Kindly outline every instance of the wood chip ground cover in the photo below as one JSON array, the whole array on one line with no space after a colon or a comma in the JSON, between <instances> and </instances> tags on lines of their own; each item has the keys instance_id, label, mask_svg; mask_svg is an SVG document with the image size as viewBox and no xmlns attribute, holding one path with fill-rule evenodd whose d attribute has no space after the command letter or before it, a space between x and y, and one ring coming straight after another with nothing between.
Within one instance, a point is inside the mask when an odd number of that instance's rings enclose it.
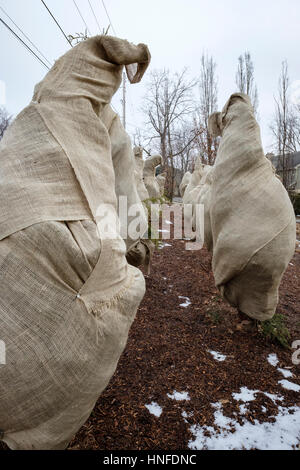
<instances>
[{"instance_id":1,"label":"wood chip ground cover","mask_svg":"<svg viewBox=\"0 0 300 470\"><path fill-rule=\"evenodd\" d=\"M281 368L290 371L294 376L285 379L295 384L300 385L300 367L293 364L291 358L292 352L268 341L258 333L257 329L245 324L235 310L222 301L215 286L211 266L211 256L204 247L201 251L185 251L185 241L168 240L168 244L155 252L150 276L146 276L147 291L130 332L128 343L109 386L99 399L89 420L79 431L70 444L68 449L131 450L168 450L212 448L262 448L275 442L278 446L288 442L289 448L298 448L300 441L300 421L299 417L300 393L283 387L280 383L284 378ZM291 333L291 342L300 339L300 324L299 313L300 295L299 288L300 254L296 253L285 274L281 285L278 312L284 314ZM181 307L183 296L191 302L186 308ZM251 440L251 433L261 437ZM218 361L215 357L224 357L224 361ZM281 437L283 432L292 434Z\"/></svg>"},{"instance_id":2,"label":"wood chip ground cover","mask_svg":"<svg viewBox=\"0 0 300 470\"><path fill-rule=\"evenodd\" d=\"M204 247L201 251L185 251L185 242L177 240L168 240L168 246L155 252L150 276L146 276L147 291L131 330L128 343L111 383L100 398L91 417L78 433L70 445L69 449L146 450L168 450L198 448L247 448L263 448L274 443L278 446L288 444L289 448L297 448L300 442L300 422L298 408L300 404L300 393L285 388L279 383L284 378L280 368L292 372L293 376L287 380L300 385L300 367L293 364L291 358L293 352L270 342L258 333L257 329L243 323L237 312L221 299L215 286L211 268L211 256ZM300 296L299 287L300 255L296 253L282 281L278 313L284 314L291 333L291 342L300 338L300 323L299 312ZM256 392L253 400L244 402L233 398L233 394L240 396L244 389ZM146 406L153 403L162 410L159 417L149 411ZM255 438L251 439L251 432L260 436L267 435L270 439L262 439L256 444ZM276 356L278 363L275 367L267 359L271 354ZM185 308L181 308L182 297L187 297L191 303ZM210 351L226 356L226 360L218 361ZM175 393L190 399L178 400L169 397ZM195 429L201 429L197 447L193 446L197 441ZM280 435L285 432L292 432L292 436L284 436L282 445ZM282 414L287 415L289 420L286 426Z\"/></svg>"}]
</instances>

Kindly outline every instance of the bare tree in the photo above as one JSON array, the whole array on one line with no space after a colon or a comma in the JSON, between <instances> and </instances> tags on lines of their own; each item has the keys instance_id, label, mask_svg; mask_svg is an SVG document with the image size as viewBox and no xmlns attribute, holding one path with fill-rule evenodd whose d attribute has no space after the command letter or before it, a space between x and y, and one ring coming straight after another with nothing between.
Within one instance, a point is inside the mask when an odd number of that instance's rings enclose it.
<instances>
[{"instance_id":1,"label":"bare tree","mask_svg":"<svg viewBox=\"0 0 300 470\"><path fill-rule=\"evenodd\" d=\"M299 119L293 107L290 102L289 93L289 86L288 65L286 61L283 61L279 80L278 93L278 97L274 98L275 102L275 109L273 121L270 127L274 137L274 146L278 156L277 165L277 169L281 176L284 185L287 189L291 183L291 178L289 164L289 154L296 151L299 144Z\"/></svg>"},{"instance_id":2,"label":"bare tree","mask_svg":"<svg viewBox=\"0 0 300 470\"><path fill-rule=\"evenodd\" d=\"M10 116L5 108L1 107L0 110L0 141L3 137L3 136L11 121L12 117Z\"/></svg>"},{"instance_id":3,"label":"bare tree","mask_svg":"<svg viewBox=\"0 0 300 470\"><path fill-rule=\"evenodd\" d=\"M199 130L195 129L193 121L184 123L178 128L174 134L173 139L173 151L175 166L180 169L182 174L190 170L192 170L194 162L198 153L197 148L197 144L196 142L200 133Z\"/></svg>"},{"instance_id":4,"label":"bare tree","mask_svg":"<svg viewBox=\"0 0 300 470\"><path fill-rule=\"evenodd\" d=\"M182 147L178 149L178 130L183 123L188 121L193 114L194 110L194 103L192 93L196 83L195 80L187 80L187 68L180 73L175 73L173 76L168 70L156 71L152 72L148 85L143 110L147 117L147 124L149 128L150 139L149 140L154 148L162 155L163 165L163 169L167 174L167 193L170 198L173 196L175 157L183 152L189 142L182 142ZM194 141L198 131L194 129L190 137L190 142Z\"/></svg>"},{"instance_id":5,"label":"bare tree","mask_svg":"<svg viewBox=\"0 0 300 470\"><path fill-rule=\"evenodd\" d=\"M197 139L198 153L201 157L203 163L213 165L216 156L219 140L211 137L208 128L208 121L211 114L217 110L217 97L218 93L216 73L216 64L212 57L202 54L199 87L200 96L199 105L196 113L194 116L194 125L198 130Z\"/></svg>"},{"instance_id":6,"label":"bare tree","mask_svg":"<svg viewBox=\"0 0 300 470\"><path fill-rule=\"evenodd\" d=\"M258 106L258 93L256 84L254 82L254 66L250 54L247 50L244 55L240 55L238 59L238 66L236 74L236 84L239 92L247 94L250 98L254 109L255 114L257 114Z\"/></svg>"}]
</instances>

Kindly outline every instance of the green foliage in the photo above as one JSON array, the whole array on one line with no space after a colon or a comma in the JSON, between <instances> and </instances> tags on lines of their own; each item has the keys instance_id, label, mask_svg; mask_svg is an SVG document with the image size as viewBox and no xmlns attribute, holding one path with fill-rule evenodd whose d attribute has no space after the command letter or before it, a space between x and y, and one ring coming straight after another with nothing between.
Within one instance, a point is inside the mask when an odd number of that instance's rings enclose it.
<instances>
[{"instance_id":1,"label":"green foliage","mask_svg":"<svg viewBox=\"0 0 300 470\"><path fill-rule=\"evenodd\" d=\"M206 311L206 313L213 324L220 324L223 319L221 306L220 305L221 299L220 295L217 294L212 297L210 304L210 308Z\"/></svg>"},{"instance_id":2,"label":"green foliage","mask_svg":"<svg viewBox=\"0 0 300 470\"><path fill-rule=\"evenodd\" d=\"M217 324L221 323L222 319L222 316L220 310L214 309L216 308L212 308L208 310L207 309L206 313L213 324Z\"/></svg>"},{"instance_id":3,"label":"green foliage","mask_svg":"<svg viewBox=\"0 0 300 470\"><path fill-rule=\"evenodd\" d=\"M269 320L258 322L258 328L261 333L268 339L274 342L278 342L282 346L285 348L290 348L289 342L290 338L290 333L285 323L285 317L281 314L275 314L271 320Z\"/></svg>"},{"instance_id":4,"label":"green foliage","mask_svg":"<svg viewBox=\"0 0 300 470\"><path fill-rule=\"evenodd\" d=\"M297 193L294 192L290 193L291 202L292 202L294 209L296 215L300 215L300 194L295 194Z\"/></svg>"}]
</instances>

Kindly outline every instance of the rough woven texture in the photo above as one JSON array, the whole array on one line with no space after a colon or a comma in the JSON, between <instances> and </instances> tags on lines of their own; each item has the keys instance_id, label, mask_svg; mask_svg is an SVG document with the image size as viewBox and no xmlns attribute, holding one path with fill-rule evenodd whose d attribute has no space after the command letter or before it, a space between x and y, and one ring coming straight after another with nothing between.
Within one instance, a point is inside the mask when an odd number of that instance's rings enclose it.
<instances>
[{"instance_id":1,"label":"rough woven texture","mask_svg":"<svg viewBox=\"0 0 300 470\"><path fill-rule=\"evenodd\" d=\"M193 173L187 176L183 186L187 183L186 187L183 194L183 203L187 205L191 205L191 211L187 211L185 217L186 222L190 228L191 225L195 231L196 227L196 205L203 203L199 197L204 189L206 182L207 176L211 170L212 167L201 163L201 159L198 157L195 164L195 168ZM207 212L208 205L205 204L204 208ZM206 226L208 226L206 221L204 229L207 230ZM207 239L205 236L205 242Z\"/></svg>"},{"instance_id":2,"label":"rough woven texture","mask_svg":"<svg viewBox=\"0 0 300 470\"><path fill-rule=\"evenodd\" d=\"M183 202L186 204L192 204L195 199L195 195L198 194L198 190L194 191L201 183L201 182L205 177L207 172L210 171L210 166L202 163L200 157L198 157L195 163L195 167L193 172L190 177L188 174L186 178L187 184L183 196Z\"/></svg>"},{"instance_id":3,"label":"rough woven texture","mask_svg":"<svg viewBox=\"0 0 300 470\"><path fill-rule=\"evenodd\" d=\"M136 238L132 238L130 233L127 229L136 217L139 216L139 228L142 236L148 231L147 215L141 201L143 201L137 183L135 172L136 168L135 156L132 148L131 141L122 124L118 115L112 109L108 104L104 109L101 117L109 133L111 144L111 149L112 159L115 176L115 190L117 198L118 208L119 212L125 212L127 208L127 218L120 217L120 229L126 243L127 251L134 248L135 245L139 243ZM127 200L120 199L125 196ZM130 208L134 209L131 212Z\"/></svg>"},{"instance_id":4,"label":"rough woven texture","mask_svg":"<svg viewBox=\"0 0 300 470\"><path fill-rule=\"evenodd\" d=\"M194 204L202 204L204 207L204 240L207 247L210 252L213 247L213 240L211 228L210 212L211 198L211 187L213 171L214 166L209 166L206 170L201 180L199 185L192 191L195 193L195 197ZM196 214L194 209L193 211L193 227L195 230L196 224Z\"/></svg>"},{"instance_id":5,"label":"rough woven texture","mask_svg":"<svg viewBox=\"0 0 300 470\"><path fill-rule=\"evenodd\" d=\"M143 175L144 170L143 149L142 147L135 147L134 149L135 163L135 173L134 171L136 184L139 196L142 201L149 199L149 195L146 187L144 181L144 173Z\"/></svg>"},{"instance_id":6,"label":"rough woven texture","mask_svg":"<svg viewBox=\"0 0 300 470\"><path fill-rule=\"evenodd\" d=\"M179 189L179 190L181 197L183 197L186 189L191 179L192 175L189 171L185 173L180 184Z\"/></svg>"},{"instance_id":7,"label":"rough woven texture","mask_svg":"<svg viewBox=\"0 0 300 470\"><path fill-rule=\"evenodd\" d=\"M211 189L210 214L213 239L213 269L216 283L225 298L240 310L255 319L264 320L270 318L274 315L278 300L278 290L281 278L294 252L295 246L295 219L293 209L286 190L274 174L270 162L264 155L261 142L259 127L255 119L252 106L248 96L241 94L234 94L230 98L221 113L215 113L210 120L210 128L217 134L221 133L222 137L214 168Z\"/></svg>"},{"instance_id":8,"label":"rough woven texture","mask_svg":"<svg viewBox=\"0 0 300 470\"><path fill-rule=\"evenodd\" d=\"M59 59L41 83L36 86L33 101L19 115L6 133L0 148L1 177L0 182L0 261L1 291L0 300L1 330L0 337L6 344L7 365L0 367L0 427L5 442L13 449L47 449L64 448L77 430L88 417L98 397L107 384L115 369L126 342L128 331L145 290L143 276L137 269L129 266L126 260L126 247L122 238L108 239L96 225L99 206L109 204L108 215L115 215L117 208L116 187L123 187L118 181L121 176L114 167L118 167L124 145L120 132L110 126L119 125L114 116L106 121L102 115L121 81L123 65L138 63L135 76L130 76L133 82L142 76L150 57L147 47L143 45L135 46L125 41L107 36L97 36L81 43ZM134 202L139 201L135 185L131 192Z\"/></svg>"},{"instance_id":9,"label":"rough woven texture","mask_svg":"<svg viewBox=\"0 0 300 470\"><path fill-rule=\"evenodd\" d=\"M163 197L164 195L165 189L166 177L166 173L162 173L164 174L159 174L156 178L157 181L159 185L160 191L160 196Z\"/></svg>"},{"instance_id":10,"label":"rough woven texture","mask_svg":"<svg viewBox=\"0 0 300 470\"><path fill-rule=\"evenodd\" d=\"M153 198L158 199L160 196L160 187L158 182L156 178L155 171L156 167L160 165L162 161L162 157L159 155L154 155L145 160L144 167L144 182L149 195L149 198Z\"/></svg>"}]
</instances>

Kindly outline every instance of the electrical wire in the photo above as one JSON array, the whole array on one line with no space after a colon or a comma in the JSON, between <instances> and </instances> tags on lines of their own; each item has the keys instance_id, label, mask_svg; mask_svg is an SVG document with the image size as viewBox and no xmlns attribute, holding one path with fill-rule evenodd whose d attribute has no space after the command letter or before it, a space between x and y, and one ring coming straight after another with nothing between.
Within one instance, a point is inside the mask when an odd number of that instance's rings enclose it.
<instances>
[{"instance_id":1,"label":"electrical wire","mask_svg":"<svg viewBox=\"0 0 300 470\"><path fill-rule=\"evenodd\" d=\"M41 1L54 21L60 30L67 41L71 47L73 47L72 43L66 35L64 31L54 16L46 4L44 0L41 0Z\"/></svg>"},{"instance_id":2,"label":"electrical wire","mask_svg":"<svg viewBox=\"0 0 300 470\"><path fill-rule=\"evenodd\" d=\"M98 21L93 8L91 4L90 0L88 0L88 2L94 17L99 29L99 30L101 34L101 29Z\"/></svg>"},{"instance_id":3,"label":"electrical wire","mask_svg":"<svg viewBox=\"0 0 300 470\"><path fill-rule=\"evenodd\" d=\"M24 42L12 28L0 17L0 22L15 36L30 53L44 66L49 70L51 70L50 69L36 53Z\"/></svg>"},{"instance_id":4,"label":"electrical wire","mask_svg":"<svg viewBox=\"0 0 300 470\"><path fill-rule=\"evenodd\" d=\"M114 28L109 15L107 9L105 5L104 0L100 0L102 1L102 4L104 8L108 19L110 24L115 36L117 36L116 32Z\"/></svg>"},{"instance_id":5,"label":"electrical wire","mask_svg":"<svg viewBox=\"0 0 300 470\"><path fill-rule=\"evenodd\" d=\"M51 67L52 65L48 59L45 56L38 48L30 39L24 32L14 21L9 15L3 8L0 4L0 7L1 11L5 14L17 29L25 38L45 60L50 66Z\"/></svg>"},{"instance_id":6,"label":"electrical wire","mask_svg":"<svg viewBox=\"0 0 300 470\"><path fill-rule=\"evenodd\" d=\"M86 29L91 37L91 33L85 20L75 0L73 0L73 2L82 20L85 25Z\"/></svg>"}]
</instances>

